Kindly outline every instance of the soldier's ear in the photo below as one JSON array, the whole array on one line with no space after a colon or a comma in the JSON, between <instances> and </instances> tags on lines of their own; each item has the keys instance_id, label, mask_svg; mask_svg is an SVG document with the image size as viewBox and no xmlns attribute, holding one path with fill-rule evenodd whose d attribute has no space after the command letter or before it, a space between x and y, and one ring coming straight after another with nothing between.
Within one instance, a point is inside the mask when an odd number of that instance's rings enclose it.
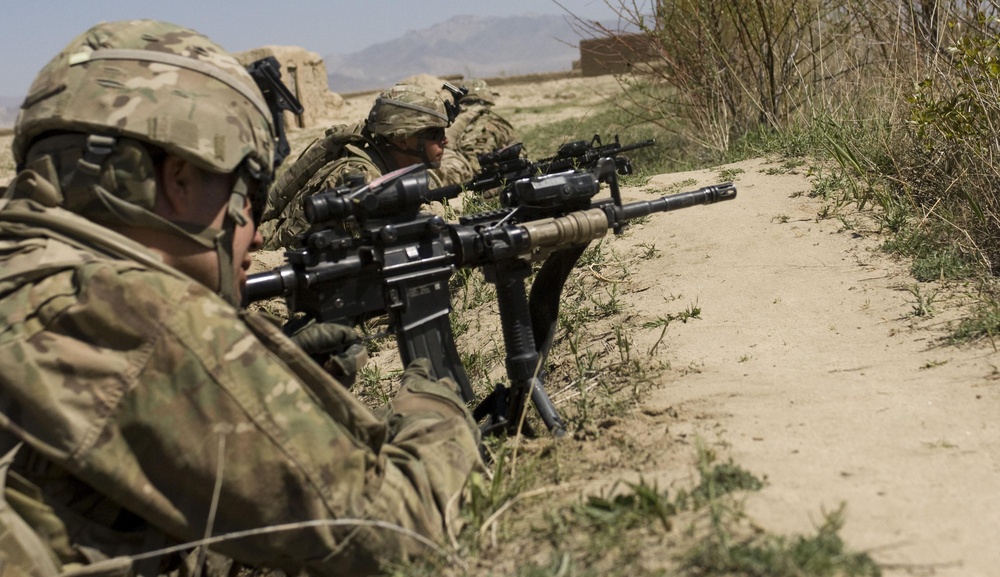
<instances>
[{"instance_id":1,"label":"soldier's ear","mask_svg":"<svg viewBox=\"0 0 1000 577\"><path fill-rule=\"evenodd\" d=\"M194 200L195 192L192 188L195 168L190 162L178 156L167 154L162 161L160 169L160 180L161 188L157 203L160 209L168 212L160 216L169 218L187 214L190 209L189 203Z\"/></svg>"}]
</instances>

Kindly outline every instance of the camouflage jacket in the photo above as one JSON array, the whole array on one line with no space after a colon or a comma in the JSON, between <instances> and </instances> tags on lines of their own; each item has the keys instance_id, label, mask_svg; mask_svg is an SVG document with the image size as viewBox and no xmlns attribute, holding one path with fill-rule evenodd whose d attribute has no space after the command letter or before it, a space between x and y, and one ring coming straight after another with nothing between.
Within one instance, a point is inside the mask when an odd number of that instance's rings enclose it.
<instances>
[{"instance_id":1,"label":"camouflage jacket","mask_svg":"<svg viewBox=\"0 0 1000 577\"><path fill-rule=\"evenodd\" d=\"M462 111L447 131L449 147L460 153L467 158L475 173L481 169L478 160L478 155L496 150L517 141L514 129L508 121L494 111L491 105L480 102L474 102L470 104L463 103Z\"/></svg>"},{"instance_id":2,"label":"camouflage jacket","mask_svg":"<svg viewBox=\"0 0 1000 577\"><path fill-rule=\"evenodd\" d=\"M430 174L443 186L468 183L472 179L476 172L473 166L465 155L449 146L444 149L444 153L439 167L431 170Z\"/></svg>"},{"instance_id":3,"label":"camouflage jacket","mask_svg":"<svg viewBox=\"0 0 1000 577\"><path fill-rule=\"evenodd\" d=\"M310 226L305 216L303 204L305 199L324 190L345 184L350 173L360 174L365 184L399 168L377 143L362 134L363 122L351 127L344 125L329 129L325 138L316 140L301 154L297 160L286 168L270 191L260 230L263 237L265 250L277 250L293 246L296 236L308 230ZM471 175L472 171L465 161L446 148L442 166L452 167L447 174ZM436 170L430 170L430 187L434 188L452 183L467 182L458 176L445 182L446 174ZM334 150L335 158L316 167L315 158ZM335 144L336 139L346 133L336 130L344 128L355 131L343 144ZM302 186L288 186L287 182L302 182Z\"/></svg>"},{"instance_id":4,"label":"camouflage jacket","mask_svg":"<svg viewBox=\"0 0 1000 577\"><path fill-rule=\"evenodd\" d=\"M199 283L162 264L154 254L111 231L47 203L34 187L30 170L15 179L17 198L0 200L0 443L26 443L12 468L39 487L45 503L55 511L72 540L57 551L63 564L143 552L203 538L209 525L213 536L310 520L319 524L220 542L211 548L242 563L322 575L372 573L381 559L404 559L428 553L426 546L400 532L372 525L381 521L441 542L451 511L470 471L481 467L476 428L463 404L449 388L428 379L423 365L405 373L400 391L380 418L324 372L264 318L234 308Z\"/></svg>"}]
</instances>

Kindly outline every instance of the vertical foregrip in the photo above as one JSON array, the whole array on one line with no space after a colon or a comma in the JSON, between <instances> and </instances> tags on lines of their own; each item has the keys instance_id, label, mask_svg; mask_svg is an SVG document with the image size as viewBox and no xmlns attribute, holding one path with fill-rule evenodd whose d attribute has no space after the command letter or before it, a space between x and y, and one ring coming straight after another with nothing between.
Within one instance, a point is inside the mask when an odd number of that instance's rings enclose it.
<instances>
[{"instance_id":1,"label":"vertical foregrip","mask_svg":"<svg viewBox=\"0 0 1000 577\"><path fill-rule=\"evenodd\" d=\"M524 282L530 272L530 265L519 259L507 259L494 265L494 282L497 292L498 306L506 352L506 366L511 385L506 414L507 426L509 430L515 430L519 426L521 414L535 386L535 374L539 358L533 335L529 309Z\"/></svg>"},{"instance_id":2,"label":"vertical foregrip","mask_svg":"<svg viewBox=\"0 0 1000 577\"><path fill-rule=\"evenodd\" d=\"M495 269L495 282L498 298L498 305L507 354L507 371L512 385L507 408L507 425L510 430L516 430L520 423L521 414L530 398L547 428L557 437L565 433L565 427L545 391L538 375L540 358L535 340L524 282L530 270L530 266L518 259L498 264Z\"/></svg>"},{"instance_id":3,"label":"vertical foregrip","mask_svg":"<svg viewBox=\"0 0 1000 577\"><path fill-rule=\"evenodd\" d=\"M537 352L534 341L527 303L527 298L522 275L507 275L500 273L496 283L499 311L507 355L507 372L513 379L522 380L530 378L534 373L537 360Z\"/></svg>"}]
</instances>

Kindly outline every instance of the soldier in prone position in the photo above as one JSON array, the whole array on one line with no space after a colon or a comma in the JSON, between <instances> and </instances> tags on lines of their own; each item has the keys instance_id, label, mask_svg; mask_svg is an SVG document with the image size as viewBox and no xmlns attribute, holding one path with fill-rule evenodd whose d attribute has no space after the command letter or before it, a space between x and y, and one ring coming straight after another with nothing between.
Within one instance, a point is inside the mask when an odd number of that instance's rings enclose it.
<instances>
[{"instance_id":1,"label":"soldier in prone position","mask_svg":"<svg viewBox=\"0 0 1000 577\"><path fill-rule=\"evenodd\" d=\"M456 163L453 168L448 161L451 154L446 154L441 168L435 170L443 184L463 184L472 179L474 175L480 172L479 156L505 147L518 141L515 130L511 124L493 108L497 94L484 79L473 78L465 81L462 86L469 91L458 100L460 111L446 131L449 146L446 153L454 152L464 160L462 164ZM463 165L469 168L465 171Z\"/></svg>"},{"instance_id":2,"label":"soldier in prone position","mask_svg":"<svg viewBox=\"0 0 1000 577\"><path fill-rule=\"evenodd\" d=\"M206 558L205 575L228 574L234 562L318 575L354 575L378 572L380 560L413 558L428 553L426 546L410 535L378 525L388 523L435 541L443 540L468 474L481 468L477 427L450 385L429 379L426 363L416 361L404 372L399 393L378 415L370 411L271 323L238 307L252 252L262 244L253 219L272 173L276 134L262 95L243 67L219 46L195 31L154 20L101 23L75 39L42 69L31 88L16 125L13 149L19 172L0 200L0 449L12 459L6 495L14 510L43 538L46 553L23 571L39 577L53 572L94 569L92 574L190 574L194 561ZM205 555L170 554L132 562L126 557L205 537L302 521L332 522L219 542ZM0 538L0 562L23 561L9 539ZM125 560L111 568L91 565L108 558Z\"/></svg>"},{"instance_id":3,"label":"soldier in prone position","mask_svg":"<svg viewBox=\"0 0 1000 577\"><path fill-rule=\"evenodd\" d=\"M346 184L349 178L356 178L355 183L361 185L400 168L420 163L430 169L440 167L448 142L445 131L450 122L443 100L434 93L414 84L400 83L378 95L365 121L354 126L338 125L327 130L325 137L314 142L288 167L269 192L261 229L267 251L291 246L296 236L309 228L303 209L303 200L323 190Z\"/></svg>"}]
</instances>

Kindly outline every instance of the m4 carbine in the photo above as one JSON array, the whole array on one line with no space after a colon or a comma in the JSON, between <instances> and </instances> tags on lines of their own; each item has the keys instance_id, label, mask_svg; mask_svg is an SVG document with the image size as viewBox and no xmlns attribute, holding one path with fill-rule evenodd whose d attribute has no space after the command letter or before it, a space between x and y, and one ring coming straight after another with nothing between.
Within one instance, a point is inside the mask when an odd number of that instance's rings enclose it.
<instances>
[{"instance_id":1,"label":"m4 carbine","mask_svg":"<svg viewBox=\"0 0 1000 577\"><path fill-rule=\"evenodd\" d=\"M622 145L616 133L613 144L603 145L599 134L595 134L590 142L583 140L573 141L562 145L554 156L537 161L543 173L549 174L569 169L590 168L602 159L609 158L615 159L617 172L621 175L632 174L633 170L631 162L627 157L619 156L623 153L655 145L655 139L650 139L629 144Z\"/></svg>"},{"instance_id":2,"label":"m4 carbine","mask_svg":"<svg viewBox=\"0 0 1000 577\"><path fill-rule=\"evenodd\" d=\"M562 172L569 170L596 170L598 163L612 158L618 175L632 174L633 170L631 160L622 153L653 146L656 140L652 139L622 145L617 134L612 144L603 145L599 135L595 134L591 141L579 140L563 144L555 155L538 161L532 161L522 155L523 143L517 142L496 150L478 155L480 170L466 183L451 186L465 190L479 192L500 188L505 189L515 182L525 178Z\"/></svg>"},{"instance_id":3,"label":"m4 carbine","mask_svg":"<svg viewBox=\"0 0 1000 577\"><path fill-rule=\"evenodd\" d=\"M402 169L357 188L344 187L310 197L303 208L314 229L304 235L299 248L286 252L287 264L271 271L250 275L245 291L248 302L284 295L291 311L305 313L305 318L354 325L375 315L387 315L389 331L395 335L404 365L421 356L432 360L437 378L450 377L458 383L461 396L470 404L476 400L456 347L449 318L452 304L447 282L458 268L478 268L496 288L510 384L500 385L472 411L485 431L516 430L528 398L532 400L547 428L558 436L565 428L543 387L545 358L553 340L562 286L578 257L590 242L603 237L609 229L621 230L627 222L647 215L735 198L736 191L731 182L626 205L615 199L593 201L602 181L614 179L614 159L607 159L602 172L571 171L522 179L513 186L520 202L547 206L549 217L525 221L517 219L517 207L452 223L418 210L423 203L443 198L447 191L428 188L428 175L419 165ZM542 263L528 293L525 283L532 273L532 261Z\"/></svg>"}]
</instances>

